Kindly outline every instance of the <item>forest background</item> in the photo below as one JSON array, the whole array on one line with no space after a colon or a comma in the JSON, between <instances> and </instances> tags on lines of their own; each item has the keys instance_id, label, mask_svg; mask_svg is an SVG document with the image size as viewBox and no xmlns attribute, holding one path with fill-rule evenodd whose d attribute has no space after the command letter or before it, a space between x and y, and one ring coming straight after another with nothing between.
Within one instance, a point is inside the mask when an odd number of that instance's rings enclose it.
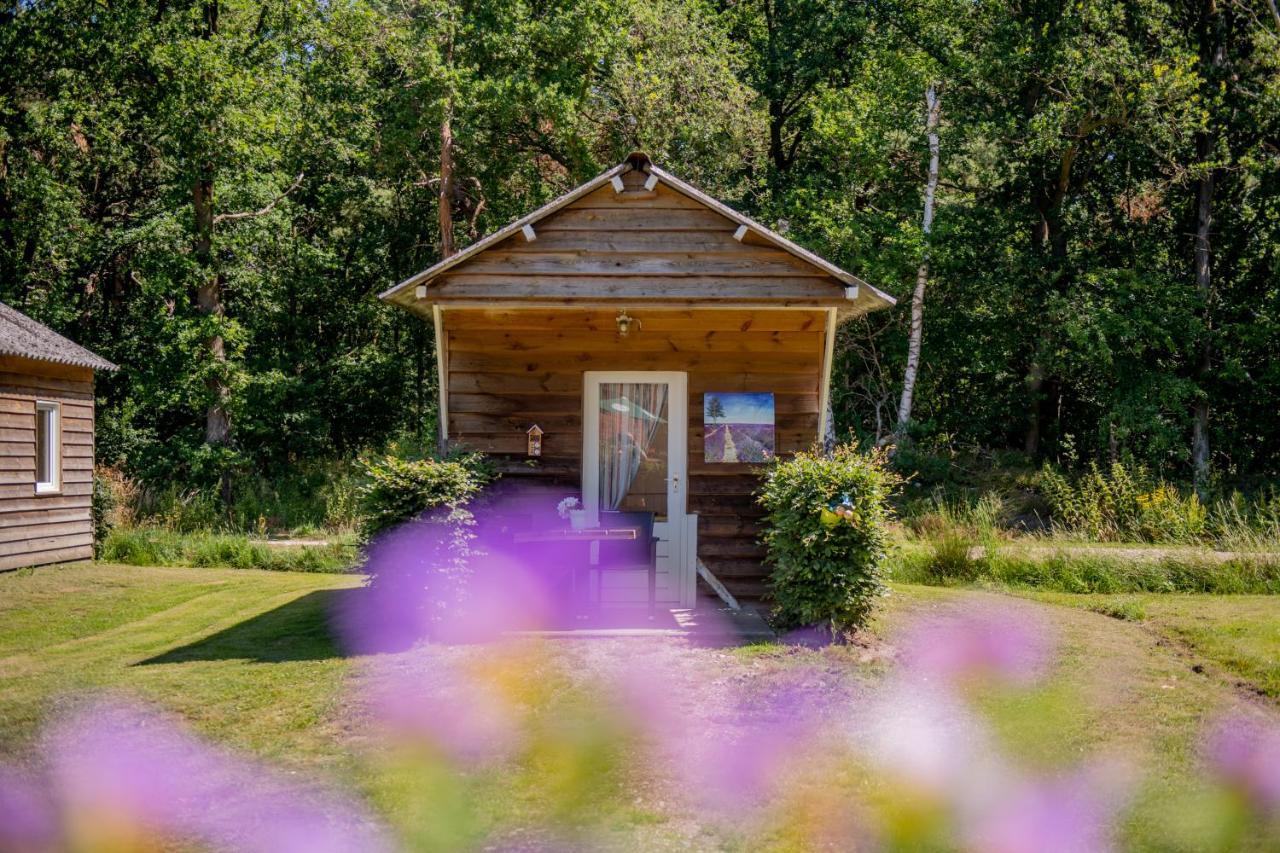
<instances>
[{"instance_id":1,"label":"forest background","mask_svg":"<svg viewBox=\"0 0 1280 853\"><path fill-rule=\"evenodd\" d=\"M720 0L273 0L14 0L0 20L0 298L123 366L99 377L98 461L151 494L200 495L211 512L287 526L341 516L349 496L329 488L361 453L395 444L434 444L436 395L431 326L376 301L376 293L642 149L666 168L899 298L899 306L844 326L838 348L832 400L838 433L901 447L897 462L919 484L964 481L976 468L1019 471L1120 462L1209 494L1266 490L1280 464L1280 14L1273 0Z\"/></svg>"}]
</instances>

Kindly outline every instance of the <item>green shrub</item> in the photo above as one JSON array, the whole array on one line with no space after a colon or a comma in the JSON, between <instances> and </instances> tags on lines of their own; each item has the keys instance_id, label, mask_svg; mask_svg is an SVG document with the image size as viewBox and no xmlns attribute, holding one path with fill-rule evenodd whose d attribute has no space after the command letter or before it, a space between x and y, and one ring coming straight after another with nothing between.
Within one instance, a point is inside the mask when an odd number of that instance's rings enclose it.
<instances>
[{"instance_id":1,"label":"green shrub","mask_svg":"<svg viewBox=\"0 0 1280 853\"><path fill-rule=\"evenodd\" d=\"M102 545L113 526L113 520L117 507L116 495L107 479L95 470L93 478L93 487L91 503L91 513L93 528L93 542L95 559L100 556Z\"/></svg>"},{"instance_id":2,"label":"green shrub","mask_svg":"<svg viewBox=\"0 0 1280 853\"><path fill-rule=\"evenodd\" d=\"M388 454L365 462L367 481L358 492L361 515L360 533L366 541L379 533L430 510L445 508L453 510L463 506L482 491L494 478L492 469L481 454L469 454L443 460L430 458L406 459Z\"/></svg>"},{"instance_id":3,"label":"green shrub","mask_svg":"<svg viewBox=\"0 0 1280 853\"><path fill-rule=\"evenodd\" d=\"M770 586L775 607L773 616L780 628L823 625L838 633L863 626L872 612L876 598L884 592L884 571L890 515L887 497L900 480L888 468L882 452L862 453L852 446L838 446L829 457L809 452L773 464L762 485L758 500L766 510L764 542L771 567Z\"/></svg>"}]
</instances>

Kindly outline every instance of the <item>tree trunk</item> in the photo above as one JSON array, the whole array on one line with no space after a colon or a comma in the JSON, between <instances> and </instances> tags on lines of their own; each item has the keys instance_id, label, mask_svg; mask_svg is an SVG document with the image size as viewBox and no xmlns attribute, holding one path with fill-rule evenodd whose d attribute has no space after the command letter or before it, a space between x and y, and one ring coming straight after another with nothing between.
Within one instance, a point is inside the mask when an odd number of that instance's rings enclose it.
<instances>
[{"instance_id":1,"label":"tree trunk","mask_svg":"<svg viewBox=\"0 0 1280 853\"><path fill-rule=\"evenodd\" d=\"M203 315L216 318L224 316L221 279L213 258L213 180L207 176L194 181L192 196L196 234L194 252L202 270L202 279L197 288L196 297L196 308ZM212 445L222 445L229 441L231 428L227 405L231 392L226 380L224 367L226 360L224 337L215 333L204 339L205 351L215 365L207 381L212 397L206 411L205 443Z\"/></svg>"},{"instance_id":2,"label":"tree trunk","mask_svg":"<svg viewBox=\"0 0 1280 853\"><path fill-rule=\"evenodd\" d=\"M927 108L926 125L930 158L925 190L922 226L924 249L918 271L912 298L908 355L898 413L896 433L900 441L906 434L911 420L914 394L921 356L924 304L929 271L930 240L934 215L934 205L939 169L939 139L937 130L941 103L936 84L930 84L925 94Z\"/></svg>"},{"instance_id":3,"label":"tree trunk","mask_svg":"<svg viewBox=\"0 0 1280 853\"><path fill-rule=\"evenodd\" d=\"M450 97L446 102L440 132L441 151L438 208L441 251L441 257L446 258L454 254L453 221L454 170L453 155L454 142L451 124L453 108L453 101Z\"/></svg>"},{"instance_id":4,"label":"tree trunk","mask_svg":"<svg viewBox=\"0 0 1280 853\"><path fill-rule=\"evenodd\" d=\"M214 186L215 168L212 163L204 162L192 187L192 198L195 233L194 254L200 268L201 279L196 290L196 310L204 316L219 319L225 314L222 298L222 282L214 253ZM231 425L228 409L231 388L227 382L225 340L216 331L204 340L205 353L212 364L206 383L211 395L206 411L205 444L212 446L225 446L231 439ZM218 34L219 0L205 0L199 34L205 40L213 39ZM224 470L221 475L221 491L224 502L229 505L231 497L230 471Z\"/></svg>"},{"instance_id":5,"label":"tree trunk","mask_svg":"<svg viewBox=\"0 0 1280 853\"><path fill-rule=\"evenodd\" d=\"M1213 285L1212 276L1212 248L1211 239L1216 169L1208 168L1197 182L1196 195L1196 232L1194 250L1194 271L1196 288L1201 301L1202 320L1201 337L1196 370L1200 393L1193 407L1191 450L1195 488L1202 498L1207 494L1211 451L1209 437L1210 400L1208 384L1212 370ZM1208 0L1203 7L1201 33L1202 58L1211 66L1210 85L1219 77L1218 71L1225 63L1225 40L1219 31L1221 23L1215 1ZM1202 166L1214 157L1214 141L1209 128L1197 135L1197 157Z\"/></svg>"}]
</instances>

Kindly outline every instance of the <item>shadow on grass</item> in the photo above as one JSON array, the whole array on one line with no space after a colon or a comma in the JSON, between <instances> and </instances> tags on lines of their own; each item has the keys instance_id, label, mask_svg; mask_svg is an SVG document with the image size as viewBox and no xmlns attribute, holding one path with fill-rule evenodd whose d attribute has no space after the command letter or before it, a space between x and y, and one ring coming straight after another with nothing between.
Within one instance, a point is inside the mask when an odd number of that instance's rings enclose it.
<instances>
[{"instance_id":1,"label":"shadow on grass","mask_svg":"<svg viewBox=\"0 0 1280 853\"><path fill-rule=\"evenodd\" d=\"M243 660L261 663L316 661L355 656L359 653L343 648L334 623L368 588L316 590L196 641L141 661L137 665L170 664L197 661ZM581 639L604 636L622 637L637 631L641 635L661 634L680 637L691 645L707 647L732 647L775 638L761 618L749 613L735 614L704 606L700 609L674 611L660 607L652 619L644 607L599 611L581 618L567 611L540 630L528 632L544 638ZM377 650L385 652L404 651L413 645L409 643Z\"/></svg>"},{"instance_id":2,"label":"shadow on grass","mask_svg":"<svg viewBox=\"0 0 1280 853\"><path fill-rule=\"evenodd\" d=\"M332 614L361 589L336 589L314 591L192 643L176 648L142 661L139 665L178 663L194 661L243 660L267 663L326 660L346 656L336 639L332 624Z\"/></svg>"}]
</instances>

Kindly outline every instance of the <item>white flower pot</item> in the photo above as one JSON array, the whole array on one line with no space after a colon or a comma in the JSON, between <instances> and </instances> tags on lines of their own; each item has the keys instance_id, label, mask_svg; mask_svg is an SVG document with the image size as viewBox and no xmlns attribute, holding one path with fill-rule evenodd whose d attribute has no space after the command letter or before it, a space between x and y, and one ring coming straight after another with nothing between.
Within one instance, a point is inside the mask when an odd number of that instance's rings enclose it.
<instances>
[{"instance_id":1,"label":"white flower pot","mask_svg":"<svg viewBox=\"0 0 1280 853\"><path fill-rule=\"evenodd\" d=\"M569 519L571 528L575 530L581 530L587 528L587 515L585 510L569 510Z\"/></svg>"}]
</instances>

